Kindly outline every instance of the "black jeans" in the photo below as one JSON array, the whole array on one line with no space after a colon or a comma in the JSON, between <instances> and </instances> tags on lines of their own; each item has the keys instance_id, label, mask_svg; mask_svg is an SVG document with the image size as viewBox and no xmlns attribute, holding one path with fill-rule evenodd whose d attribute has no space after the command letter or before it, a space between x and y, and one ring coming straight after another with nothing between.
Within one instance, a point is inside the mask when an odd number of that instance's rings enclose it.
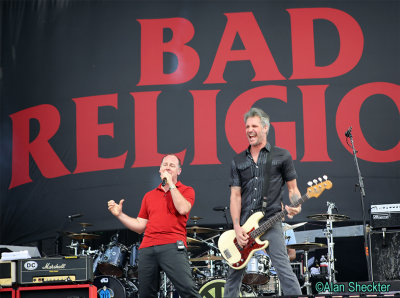
<instances>
[{"instance_id":1,"label":"black jeans","mask_svg":"<svg viewBox=\"0 0 400 298\"><path fill-rule=\"evenodd\" d=\"M139 294L140 298L157 297L157 294L160 289L160 270L164 271L182 298L187 297L196 297L201 298L195 287L188 260L186 249L182 250L178 250L176 242L171 244L159 245L140 249L139 256L138 272L139 284Z\"/></svg>"}]
</instances>

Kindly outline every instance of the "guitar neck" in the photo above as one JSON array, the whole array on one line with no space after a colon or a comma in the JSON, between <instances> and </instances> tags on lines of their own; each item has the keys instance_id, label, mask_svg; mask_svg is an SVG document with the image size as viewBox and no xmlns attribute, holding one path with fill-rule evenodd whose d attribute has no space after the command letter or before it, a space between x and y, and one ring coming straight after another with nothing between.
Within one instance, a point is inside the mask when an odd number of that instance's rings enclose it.
<instances>
[{"instance_id":1,"label":"guitar neck","mask_svg":"<svg viewBox=\"0 0 400 298\"><path fill-rule=\"evenodd\" d=\"M285 209L276 214L268 220L260 225L259 227L251 232L250 235L253 239L262 235L273 226L276 222L280 221L283 217L287 215L288 213L286 209ZM308 197L307 193L306 193L293 204L292 203L291 207L296 207L300 205L310 198Z\"/></svg>"}]
</instances>

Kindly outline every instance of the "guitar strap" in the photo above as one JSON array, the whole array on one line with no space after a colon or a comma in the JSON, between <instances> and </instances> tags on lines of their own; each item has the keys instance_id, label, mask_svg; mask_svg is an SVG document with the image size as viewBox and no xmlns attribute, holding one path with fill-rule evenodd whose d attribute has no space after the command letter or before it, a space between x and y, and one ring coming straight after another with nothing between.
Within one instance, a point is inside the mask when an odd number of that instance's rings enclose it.
<instances>
[{"instance_id":1,"label":"guitar strap","mask_svg":"<svg viewBox=\"0 0 400 298\"><path fill-rule=\"evenodd\" d=\"M275 146L271 145L270 152L268 153L265 170L264 175L263 195L262 206L262 211L265 215L265 213L267 205L267 196L269 188L270 182L271 171L272 159L272 155L274 147Z\"/></svg>"}]
</instances>

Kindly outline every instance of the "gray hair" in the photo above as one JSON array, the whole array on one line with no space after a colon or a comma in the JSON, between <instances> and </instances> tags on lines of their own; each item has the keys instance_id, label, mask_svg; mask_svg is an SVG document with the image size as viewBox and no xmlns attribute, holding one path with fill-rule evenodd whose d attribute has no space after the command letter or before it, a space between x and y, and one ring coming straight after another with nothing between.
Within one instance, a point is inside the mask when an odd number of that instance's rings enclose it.
<instances>
[{"instance_id":1,"label":"gray hair","mask_svg":"<svg viewBox=\"0 0 400 298\"><path fill-rule=\"evenodd\" d=\"M270 124L270 118L268 114L267 114L262 110L258 108L252 107L244 116L244 121L246 124L247 119L252 117L256 117L256 116L260 118L261 123L263 127L268 126L269 128Z\"/></svg>"}]
</instances>

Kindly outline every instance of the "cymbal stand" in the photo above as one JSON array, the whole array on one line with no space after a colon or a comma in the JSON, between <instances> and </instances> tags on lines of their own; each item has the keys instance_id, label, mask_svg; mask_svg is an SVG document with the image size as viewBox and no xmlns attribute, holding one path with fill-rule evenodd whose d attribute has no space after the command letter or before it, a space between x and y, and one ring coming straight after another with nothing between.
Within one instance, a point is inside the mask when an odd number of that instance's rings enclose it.
<instances>
[{"instance_id":1,"label":"cymbal stand","mask_svg":"<svg viewBox=\"0 0 400 298\"><path fill-rule=\"evenodd\" d=\"M74 250L74 255L77 256L78 256L78 249L79 243L78 241L74 241L72 238L71 243L72 244L65 246L67 247Z\"/></svg>"},{"instance_id":2,"label":"cymbal stand","mask_svg":"<svg viewBox=\"0 0 400 298\"><path fill-rule=\"evenodd\" d=\"M302 287L300 288L306 288L306 293L308 296L312 295L312 285L310 281L310 273L308 269L308 250L304 250L304 269L305 267L304 274L304 283Z\"/></svg>"},{"instance_id":3,"label":"cymbal stand","mask_svg":"<svg viewBox=\"0 0 400 298\"><path fill-rule=\"evenodd\" d=\"M328 252L327 256L328 268L328 276L329 282L330 284L335 283L336 283L335 272L335 262L334 251L333 230L333 222L329 217L326 222L326 229L324 232L327 239ZM336 208L335 204L331 202L327 202L328 209L327 214L332 215L332 210Z\"/></svg>"},{"instance_id":4,"label":"cymbal stand","mask_svg":"<svg viewBox=\"0 0 400 298\"><path fill-rule=\"evenodd\" d=\"M160 298L163 297L173 297L173 292L174 292L172 283L171 282L164 271L161 274L161 283L162 281L160 292L161 290L161 292L159 296Z\"/></svg>"}]
</instances>

